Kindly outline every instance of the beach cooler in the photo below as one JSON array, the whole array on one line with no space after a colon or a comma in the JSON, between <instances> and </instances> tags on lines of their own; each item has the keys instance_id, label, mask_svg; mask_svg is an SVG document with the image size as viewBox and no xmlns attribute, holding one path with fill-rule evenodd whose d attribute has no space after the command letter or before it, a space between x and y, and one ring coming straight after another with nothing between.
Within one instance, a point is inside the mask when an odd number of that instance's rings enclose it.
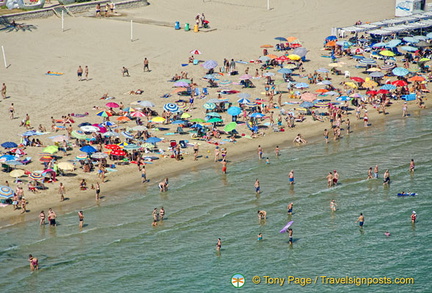
<instances>
[{"instance_id":1,"label":"beach cooler","mask_svg":"<svg viewBox=\"0 0 432 293\"><path fill-rule=\"evenodd\" d=\"M180 24L179 21L176 21L175 24L174 28L176 29L174 30L180 30L181 26L180 28Z\"/></svg>"},{"instance_id":2,"label":"beach cooler","mask_svg":"<svg viewBox=\"0 0 432 293\"><path fill-rule=\"evenodd\" d=\"M185 23L184 31L185 29L185 31L189 31L190 30L189 23Z\"/></svg>"},{"instance_id":3,"label":"beach cooler","mask_svg":"<svg viewBox=\"0 0 432 293\"><path fill-rule=\"evenodd\" d=\"M199 31L199 28L197 24L195 24L194 27L194 31L195 33Z\"/></svg>"}]
</instances>

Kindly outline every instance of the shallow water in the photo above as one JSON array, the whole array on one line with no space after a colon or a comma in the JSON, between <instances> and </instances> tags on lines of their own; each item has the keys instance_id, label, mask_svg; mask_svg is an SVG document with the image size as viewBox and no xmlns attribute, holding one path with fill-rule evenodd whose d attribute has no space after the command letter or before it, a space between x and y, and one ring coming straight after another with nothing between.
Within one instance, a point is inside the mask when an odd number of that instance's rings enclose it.
<instances>
[{"instance_id":1,"label":"shallow water","mask_svg":"<svg viewBox=\"0 0 432 293\"><path fill-rule=\"evenodd\" d=\"M159 193L156 186L137 186L125 194L111 195L98 206L84 210L86 227L79 230L77 213L59 215L57 228L41 227L35 222L2 228L0 243L0 287L2 292L76 292L85 290L89 292L221 292L237 290L230 284L231 277L238 273L245 275L244 291L284 291L291 289L308 292L357 292L367 290L365 285L325 285L320 282L303 287L293 284L276 285L264 284L263 276L280 277L292 276L313 279L317 276L342 277L415 277L415 285L370 285L372 291L423 292L432 286L429 275L432 238L429 232L432 221L428 214L430 208L431 170L432 119L430 115L414 116L407 119L400 118L344 137L340 142L325 144L321 137L302 147L291 146L282 149L280 158L276 159L272 150L264 150L270 159L270 164L257 160L256 156L228 165L228 175L222 175L220 164L170 179L171 190L164 194ZM382 186L382 179L366 180L367 170L378 163L381 177L385 169L390 169L392 184L388 187ZM153 207L165 206L167 218L158 228L151 227ZM327 189L325 175L335 169L340 173L340 185ZM26 259L30 252L39 258L41 270L30 274ZM278 232L289 220L293 220L294 242L290 247L287 235ZM365 226L362 230L354 223L361 211L366 216ZM258 209L267 210L268 219L264 222L259 222L256 214ZM408 166L411 158L415 159L418 168L413 176L408 173ZM295 170L295 186L289 186L287 175L290 169ZM253 185L257 177L261 183L262 195L256 196ZM399 191L410 191L419 193L414 197L396 197ZM287 217L286 204L294 201L294 215ZM412 225L409 218L413 209L418 213L418 224ZM329 201L334 198L338 205L338 212L330 212ZM218 237L222 238L222 251L216 254L215 245ZM262 284L252 284L251 277L261 276ZM264 241L257 242L257 233L263 233ZM386 230L392 233L390 237L383 235Z\"/></svg>"}]
</instances>

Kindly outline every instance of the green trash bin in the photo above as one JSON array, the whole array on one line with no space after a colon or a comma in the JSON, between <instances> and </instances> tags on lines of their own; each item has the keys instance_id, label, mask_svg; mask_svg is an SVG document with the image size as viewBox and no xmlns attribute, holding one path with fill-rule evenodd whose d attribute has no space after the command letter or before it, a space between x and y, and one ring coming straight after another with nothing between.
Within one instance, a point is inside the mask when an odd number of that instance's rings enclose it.
<instances>
[{"instance_id":1,"label":"green trash bin","mask_svg":"<svg viewBox=\"0 0 432 293\"><path fill-rule=\"evenodd\" d=\"M185 29L184 27L185 31L189 31L190 29L189 23L185 23Z\"/></svg>"}]
</instances>

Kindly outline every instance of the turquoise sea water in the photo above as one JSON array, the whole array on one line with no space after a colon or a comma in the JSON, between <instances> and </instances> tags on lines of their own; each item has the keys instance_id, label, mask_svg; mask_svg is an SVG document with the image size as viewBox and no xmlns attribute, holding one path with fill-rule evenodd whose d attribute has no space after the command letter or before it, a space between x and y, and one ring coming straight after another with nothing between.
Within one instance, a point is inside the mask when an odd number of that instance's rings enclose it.
<instances>
[{"instance_id":1,"label":"turquoise sea water","mask_svg":"<svg viewBox=\"0 0 432 293\"><path fill-rule=\"evenodd\" d=\"M0 292L228 292L236 290L259 292L295 290L301 292L425 292L432 287L432 281L430 277L432 236L429 231L432 224L430 215L432 116L423 112L422 116L413 115L407 119L400 118L366 129L354 129L354 133L343 138L340 142L325 144L322 138L312 139L308 145L298 147L288 144L282 148L281 157L276 159L272 150L264 150L270 158L270 164L257 160L255 153L243 161L228 164L228 175L222 175L220 164L170 179L170 191L161 195L154 184L146 188L138 184L122 194L111 195L98 206L84 210L86 227L79 230L77 213L59 215L57 228L40 227L36 221L0 229ZM416 280L414 285L323 285L319 276L338 277L395 278L412 277ZM368 168L379 164L381 179L385 168L390 170L392 182L391 187L383 187L382 179L365 180ZM151 227L153 208L162 206L166 209L167 218L158 228ZM325 175L336 169L340 174L340 185L327 189ZM286 283L286 276L317 279L317 283L304 286ZM289 246L287 235L278 232L289 220L293 220L294 244ZM40 270L31 274L26 258L30 252L40 259ZM230 284L233 274L243 274L246 284L238 290ZM285 278L284 286L265 284L264 276ZM262 194L257 198L253 186L256 177L261 181ZM418 163L414 176L409 175L408 167L411 157ZM289 187L287 175L291 168L295 171L295 187ZM355 222L361 211L366 219L364 228L360 229ZM257 209L267 210L266 222L258 222ZM396 197L401 190L419 193L414 197ZM329 201L336 199L339 208L334 214L329 210ZM294 214L289 217L286 212L288 202L294 202ZM414 209L418 215L418 223L412 225L409 218ZM215 246L218 236L223 240L220 254L216 253ZM252 276L260 276L262 283L252 284ZM257 233L263 233L264 241L257 241ZM384 235L385 230L391 232L390 238Z\"/></svg>"}]
</instances>

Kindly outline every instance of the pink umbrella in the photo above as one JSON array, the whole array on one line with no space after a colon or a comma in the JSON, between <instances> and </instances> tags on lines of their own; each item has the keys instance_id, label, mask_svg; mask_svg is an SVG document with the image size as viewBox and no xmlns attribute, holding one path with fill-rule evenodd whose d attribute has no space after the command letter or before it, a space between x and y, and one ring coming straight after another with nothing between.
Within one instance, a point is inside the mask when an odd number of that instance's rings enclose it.
<instances>
[{"instance_id":1,"label":"pink umbrella","mask_svg":"<svg viewBox=\"0 0 432 293\"><path fill-rule=\"evenodd\" d=\"M195 49L196 50L193 50L189 53L193 54L198 55L202 54L199 50Z\"/></svg>"},{"instance_id":2,"label":"pink umbrella","mask_svg":"<svg viewBox=\"0 0 432 293\"><path fill-rule=\"evenodd\" d=\"M113 108L118 108L120 107L119 104L118 104L114 102L108 102L106 105L106 107Z\"/></svg>"},{"instance_id":3,"label":"pink umbrella","mask_svg":"<svg viewBox=\"0 0 432 293\"><path fill-rule=\"evenodd\" d=\"M139 111L137 111L130 114L132 115L130 116L135 117L145 117L145 114Z\"/></svg>"},{"instance_id":4,"label":"pink umbrella","mask_svg":"<svg viewBox=\"0 0 432 293\"><path fill-rule=\"evenodd\" d=\"M304 93L301 95L301 99L304 101L312 102L317 99L317 95L312 93L306 92L308 93Z\"/></svg>"},{"instance_id":5,"label":"pink umbrella","mask_svg":"<svg viewBox=\"0 0 432 293\"><path fill-rule=\"evenodd\" d=\"M252 79L252 75L246 74L243 75L238 78L241 80L245 80Z\"/></svg>"}]
</instances>

